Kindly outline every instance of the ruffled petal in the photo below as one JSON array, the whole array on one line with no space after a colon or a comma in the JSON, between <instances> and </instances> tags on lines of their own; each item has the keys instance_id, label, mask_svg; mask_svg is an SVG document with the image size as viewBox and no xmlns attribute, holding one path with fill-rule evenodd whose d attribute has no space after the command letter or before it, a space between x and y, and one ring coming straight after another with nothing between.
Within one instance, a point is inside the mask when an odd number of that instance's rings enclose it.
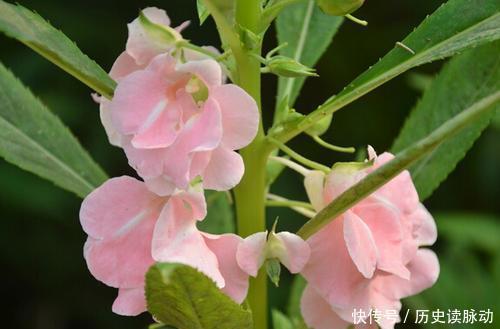
<instances>
[{"instance_id":1,"label":"ruffled petal","mask_svg":"<svg viewBox=\"0 0 500 329\"><path fill-rule=\"evenodd\" d=\"M139 288L123 289L119 289L118 295L114 302L112 306L112 311L117 314L127 316L135 316L147 311L146 301L145 296L144 287Z\"/></svg>"},{"instance_id":2,"label":"ruffled petal","mask_svg":"<svg viewBox=\"0 0 500 329\"><path fill-rule=\"evenodd\" d=\"M252 276L256 278L259 268L263 265L264 259L264 251L266 246L267 238L267 232L259 232L246 237L243 242L238 245L236 256L237 262L239 266L243 271Z\"/></svg>"},{"instance_id":3,"label":"ruffled petal","mask_svg":"<svg viewBox=\"0 0 500 329\"><path fill-rule=\"evenodd\" d=\"M246 297L249 285L248 275L239 266L236 259L236 254L238 246L243 240L242 238L234 234L212 235L213 234L202 233L205 238L205 242L210 249L216 256L219 262L219 269L225 281L225 285L222 291L227 295L233 299L236 303L241 304Z\"/></svg>"},{"instance_id":4,"label":"ruffled petal","mask_svg":"<svg viewBox=\"0 0 500 329\"><path fill-rule=\"evenodd\" d=\"M371 278L375 270L378 256L378 251L374 239L368 226L356 215L348 210L344 217L344 237L348 251L357 268L365 278Z\"/></svg>"},{"instance_id":5,"label":"ruffled petal","mask_svg":"<svg viewBox=\"0 0 500 329\"><path fill-rule=\"evenodd\" d=\"M244 163L240 155L236 152L221 146L211 152L210 160L205 168L202 175L205 188L221 191L226 191L236 186L240 182L244 172Z\"/></svg>"},{"instance_id":6,"label":"ruffled petal","mask_svg":"<svg viewBox=\"0 0 500 329\"><path fill-rule=\"evenodd\" d=\"M129 55L125 50L118 57L115 61L109 73L110 77L117 81L119 81L124 77L140 69L144 68L144 65L139 65L135 62L134 58Z\"/></svg>"},{"instance_id":7,"label":"ruffled petal","mask_svg":"<svg viewBox=\"0 0 500 329\"><path fill-rule=\"evenodd\" d=\"M224 134L222 144L226 147L233 150L240 149L246 146L253 140L257 133L259 124L259 114L257 105L255 101L251 96L238 86L231 84L226 84L210 90L210 96L216 100L220 107L222 115L222 121Z\"/></svg>"},{"instance_id":8,"label":"ruffled petal","mask_svg":"<svg viewBox=\"0 0 500 329\"><path fill-rule=\"evenodd\" d=\"M411 221L414 225L415 231L413 232L416 240L419 246L428 246L432 245L436 242L437 238L437 229L436 224L432 216L421 203L413 213L409 215Z\"/></svg>"},{"instance_id":9,"label":"ruffled petal","mask_svg":"<svg viewBox=\"0 0 500 329\"><path fill-rule=\"evenodd\" d=\"M221 288L225 286L225 282L219 270L219 264L216 256L208 247L202 234L197 230L195 215L199 207L190 203L190 199L183 196L174 195L169 200L162 211L154 229L152 244L152 253L154 260L162 262L176 262L188 265L197 269L215 281L218 287Z\"/></svg>"},{"instance_id":10,"label":"ruffled petal","mask_svg":"<svg viewBox=\"0 0 500 329\"><path fill-rule=\"evenodd\" d=\"M144 274L153 262L150 251L154 224L159 215L161 200L147 190L143 183L129 177L120 177L109 180L89 195L83 202L80 213L80 220L84 229L89 235L84 249L84 253L90 272L99 280L110 286L125 288L132 288L143 285Z\"/></svg>"}]
</instances>

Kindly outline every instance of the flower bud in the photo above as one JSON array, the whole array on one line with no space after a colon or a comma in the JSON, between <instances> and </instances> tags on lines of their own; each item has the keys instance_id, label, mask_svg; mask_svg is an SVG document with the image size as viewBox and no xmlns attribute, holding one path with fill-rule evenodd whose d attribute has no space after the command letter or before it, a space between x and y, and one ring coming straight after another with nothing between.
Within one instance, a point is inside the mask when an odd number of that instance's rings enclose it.
<instances>
[{"instance_id":1,"label":"flower bud","mask_svg":"<svg viewBox=\"0 0 500 329\"><path fill-rule=\"evenodd\" d=\"M326 14L336 16L343 16L351 13L357 10L363 5L365 0L316 0L318 5Z\"/></svg>"},{"instance_id":2,"label":"flower bud","mask_svg":"<svg viewBox=\"0 0 500 329\"><path fill-rule=\"evenodd\" d=\"M177 41L183 40L181 34L177 31L169 26L157 24L153 22L141 11L139 15L139 22L149 38L156 42L170 45L174 46Z\"/></svg>"},{"instance_id":3,"label":"flower bud","mask_svg":"<svg viewBox=\"0 0 500 329\"><path fill-rule=\"evenodd\" d=\"M291 77L314 76L318 76L315 72L315 70L304 65L290 58L283 56L276 56L269 59L266 64L270 72L285 77Z\"/></svg>"},{"instance_id":4,"label":"flower bud","mask_svg":"<svg viewBox=\"0 0 500 329\"><path fill-rule=\"evenodd\" d=\"M312 136L320 136L324 134L329 128L331 124L332 118L332 114L329 114L320 120L316 122L310 127L306 130L306 133Z\"/></svg>"}]
</instances>

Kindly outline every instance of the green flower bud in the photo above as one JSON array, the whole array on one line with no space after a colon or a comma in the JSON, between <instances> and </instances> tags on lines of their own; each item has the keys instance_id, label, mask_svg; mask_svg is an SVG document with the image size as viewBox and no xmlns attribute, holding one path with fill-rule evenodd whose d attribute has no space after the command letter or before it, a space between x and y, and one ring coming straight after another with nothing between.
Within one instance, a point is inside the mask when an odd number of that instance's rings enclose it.
<instances>
[{"instance_id":1,"label":"green flower bud","mask_svg":"<svg viewBox=\"0 0 500 329\"><path fill-rule=\"evenodd\" d=\"M280 276L281 270L281 265L279 260L275 258L271 258L273 259L268 259L266 262L266 271L268 276L275 286L278 287L279 285Z\"/></svg>"},{"instance_id":2,"label":"green flower bud","mask_svg":"<svg viewBox=\"0 0 500 329\"><path fill-rule=\"evenodd\" d=\"M306 130L306 133L312 136L320 136L324 134L329 128L331 124L332 118L332 114L329 114L320 120L316 122L310 127Z\"/></svg>"},{"instance_id":3,"label":"green flower bud","mask_svg":"<svg viewBox=\"0 0 500 329\"><path fill-rule=\"evenodd\" d=\"M363 5L365 0L316 0L319 7L327 14L335 16L344 16L350 14L358 9Z\"/></svg>"},{"instance_id":4,"label":"green flower bud","mask_svg":"<svg viewBox=\"0 0 500 329\"><path fill-rule=\"evenodd\" d=\"M285 77L291 77L314 76L318 76L315 72L315 70L304 65L288 57L282 56L274 56L266 61L267 67L269 72Z\"/></svg>"},{"instance_id":5,"label":"green flower bud","mask_svg":"<svg viewBox=\"0 0 500 329\"><path fill-rule=\"evenodd\" d=\"M183 40L179 32L172 28L171 27L157 24L148 19L146 15L141 11L139 15L139 21L142 26L144 30L151 39L151 40L160 44L175 46L176 42Z\"/></svg>"}]
</instances>

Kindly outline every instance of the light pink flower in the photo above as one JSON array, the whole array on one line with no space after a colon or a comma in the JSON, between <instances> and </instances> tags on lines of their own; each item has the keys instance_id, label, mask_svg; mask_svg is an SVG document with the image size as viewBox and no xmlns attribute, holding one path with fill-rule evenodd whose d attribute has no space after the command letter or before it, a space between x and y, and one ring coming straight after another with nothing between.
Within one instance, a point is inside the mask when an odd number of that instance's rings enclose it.
<instances>
[{"instance_id":1,"label":"light pink flower","mask_svg":"<svg viewBox=\"0 0 500 329\"><path fill-rule=\"evenodd\" d=\"M219 288L239 304L244 300L248 287L248 276L238 267L236 259L236 248L243 239L233 234L214 235L201 232L196 228L196 222L206 216L206 206L202 190L177 191L171 197L161 197L149 191L143 182L127 176L123 176L109 180L90 194L83 202L80 213L80 219L84 230L89 236L84 249L84 253L90 272L99 280L108 285L119 289L119 293L113 305L113 312L124 315L136 315L146 310L144 291L144 277L147 270L155 261L182 263L196 268L214 280Z\"/></svg>"},{"instance_id":2,"label":"light pink flower","mask_svg":"<svg viewBox=\"0 0 500 329\"><path fill-rule=\"evenodd\" d=\"M306 322L315 329L322 329L321 323L329 318L346 322L338 328L346 328L349 323L353 323L352 313L354 309L363 310L368 314L370 309L387 310L400 310L401 306L400 299L418 293L434 284L439 274L439 265L436 255L428 249L419 249L419 247L434 244L437 235L435 223L432 217L420 202L409 173L404 171L377 191L354 206L307 240L311 248L311 257L302 274L309 283L302 304L302 310ZM366 164L337 164L326 178L317 172L312 172L306 176L306 188L313 205L319 210L368 174L391 159L392 155L386 152L378 157L370 147L370 157L374 162L373 167ZM321 300L329 306L330 314L325 307L310 307L309 300ZM382 329L393 328L395 321L380 321Z\"/></svg>"},{"instance_id":3,"label":"light pink flower","mask_svg":"<svg viewBox=\"0 0 500 329\"><path fill-rule=\"evenodd\" d=\"M131 165L145 181L148 187L157 194L168 195L176 188L185 189L190 181L198 176L202 178L205 189L227 190L233 187L240 181L244 171L243 162L237 151L250 143L257 133L259 118L256 102L244 90L234 84L224 84L225 76L220 65L205 54L185 49L181 52L171 45L157 43L146 31L137 18L129 26L129 37L126 50L117 59L110 72L110 76L118 82L112 102L101 97L100 116L111 144L124 148ZM152 22L167 27L170 22L164 11L156 8L147 8L143 12ZM204 47L216 53L216 49Z\"/></svg>"},{"instance_id":4,"label":"light pink flower","mask_svg":"<svg viewBox=\"0 0 500 329\"><path fill-rule=\"evenodd\" d=\"M308 245L303 239L296 235L289 232L283 232L275 233L273 231L268 234L268 232L259 232L249 236L238 246L236 256L238 264L243 271L256 278L259 269L267 259L277 259L292 273L298 273L303 269L309 258L310 254L310 249Z\"/></svg>"}]
</instances>

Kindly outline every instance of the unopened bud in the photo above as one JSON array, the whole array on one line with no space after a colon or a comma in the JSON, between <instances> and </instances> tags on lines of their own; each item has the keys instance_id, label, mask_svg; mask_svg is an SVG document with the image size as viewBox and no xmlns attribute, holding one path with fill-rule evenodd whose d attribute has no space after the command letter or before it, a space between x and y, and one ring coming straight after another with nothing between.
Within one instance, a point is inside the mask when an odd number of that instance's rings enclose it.
<instances>
[{"instance_id":1,"label":"unopened bud","mask_svg":"<svg viewBox=\"0 0 500 329\"><path fill-rule=\"evenodd\" d=\"M320 136L324 134L329 128L331 124L332 118L332 114L329 114L320 120L316 122L310 127L306 130L306 133L312 136Z\"/></svg>"},{"instance_id":2,"label":"unopened bud","mask_svg":"<svg viewBox=\"0 0 500 329\"><path fill-rule=\"evenodd\" d=\"M326 14L334 16L344 16L350 14L360 8L364 4L365 0L316 0L318 5Z\"/></svg>"},{"instance_id":3,"label":"unopened bud","mask_svg":"<svg viewBox=\"0 0 500 329\"><path fill-rule=\"evenodd\" d=\"M153 40L158 43L170 45L174 46L177 42L183 40L183 39L180 33L174 29L168 26L164 25L160 25L153 22L147 17L142 10L139 15L139 21L142 27L147 34L149 38Z\"/></svg>"},{"instance_id":4,"label":"unopened bud","mask_svg":"<svg viewBox=\"0 0 500 329\"><path fill-rule=\"evenodd\" d=\"M281 270L281 265L279 260L275 258L271 258L273 259L268 259L266 262L266 270L267 274L270 279L275 285L277 288L279 285L280 276Z\"/></svg>"},{"instance_id":5,"label":"unopened bud","mask_svg":"<svg viewBox=\"0 0 500 329\"><path fill-rule=\"evenodd\" d=\"M314 76L318 76L315 72L315 70L304 65L290 58L283 56L276 56L269 59L266 64L270 72L285 77L291 77Z\"/></svg>"}]
</instances>

